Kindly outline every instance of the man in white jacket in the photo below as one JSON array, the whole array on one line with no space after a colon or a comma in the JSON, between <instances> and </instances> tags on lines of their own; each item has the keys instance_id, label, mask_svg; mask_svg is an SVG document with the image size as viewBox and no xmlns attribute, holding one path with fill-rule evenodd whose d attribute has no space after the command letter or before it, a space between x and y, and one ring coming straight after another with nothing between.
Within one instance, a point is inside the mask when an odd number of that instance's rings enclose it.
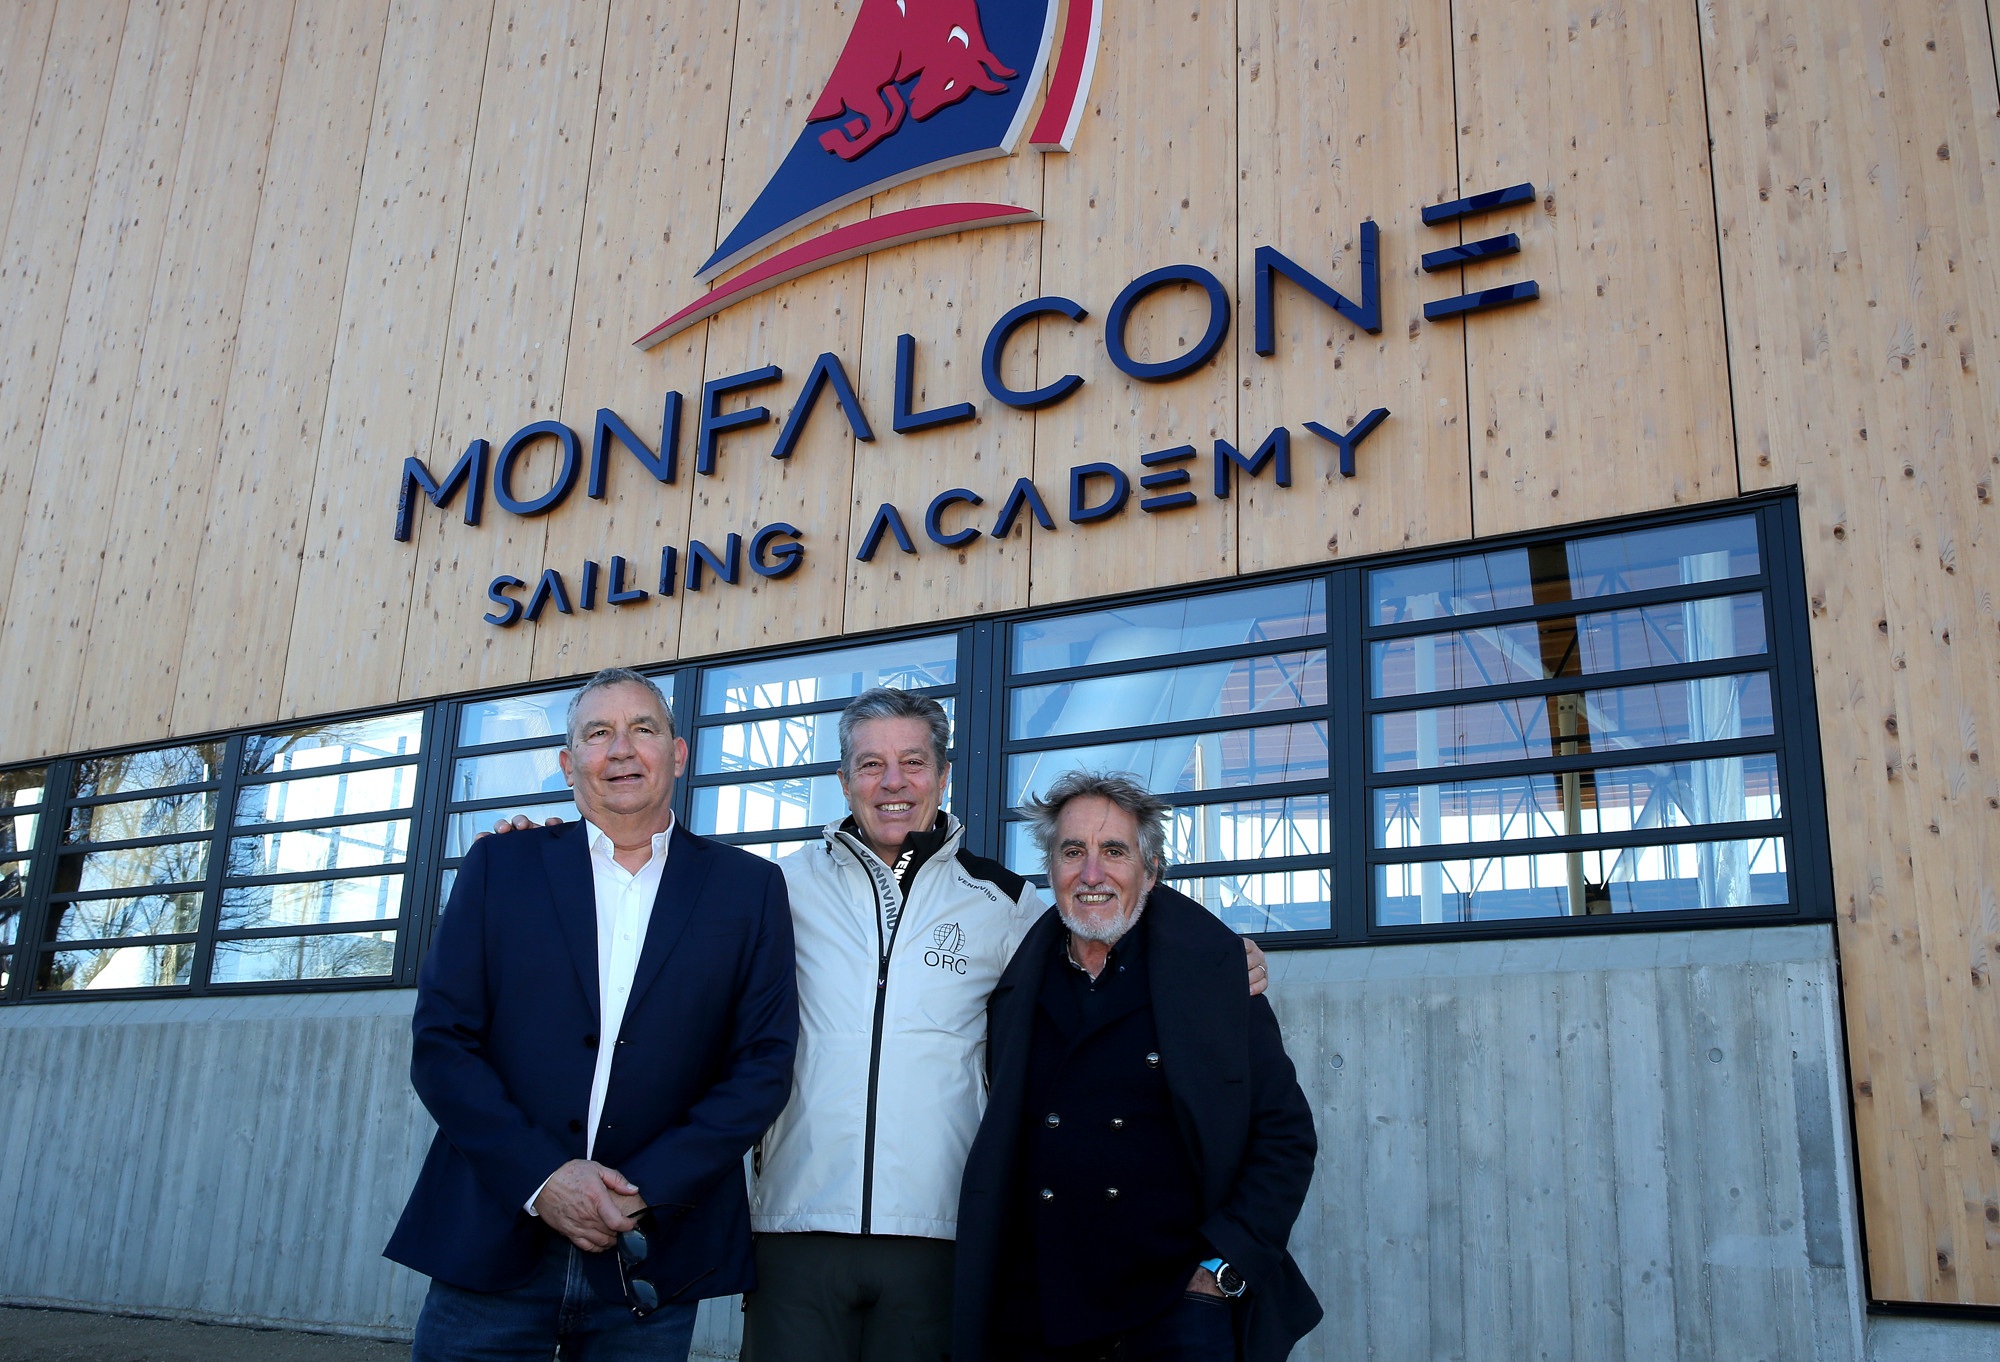
<instances>
[{"instance_id":1,"label":"man in white jacket","mask_svg":"<svg viewBox=\"0 0 2000 1362\"><path fill-rule=\"evenodd\" d=\"M751 1205L760 1287L746 1299L745 1362L937 1362L949 1348L957 1186L985 1104L984 1052L987 999L1026 930L1046 907L1035 889L1004 866L963 849L963 825L940 809L948 777L949 720L936 700L877 688L856 698L840 716L841 781L851 814L781 863L792 899L801 995L801 1032L791 1100L756 1152Z\"/></svg>"},{"instance_id":2,"label":"man in white jacket","mask_svg":"<svg viewBox=\"0 0 2000 1362\"><path fill-rule=\"evenodd\" d=\"M756 1151L751 1206L760 1287L746 1298L744 1362L939 1362L949 1351L958 1193L964 1165L986 1105L985 1049L988 999L1023 936L1047 906L1034 888L1002 865L964 850L962 824L940 809L948 778L949 720L936 700L880 687L851 701L840 719L841 781L851 814L782 862L793 909L802 1024L791 1100ZM1262 953L1249 946L1250 988L1261 994L1266 979Z\"/></svg>"}]
</instances>

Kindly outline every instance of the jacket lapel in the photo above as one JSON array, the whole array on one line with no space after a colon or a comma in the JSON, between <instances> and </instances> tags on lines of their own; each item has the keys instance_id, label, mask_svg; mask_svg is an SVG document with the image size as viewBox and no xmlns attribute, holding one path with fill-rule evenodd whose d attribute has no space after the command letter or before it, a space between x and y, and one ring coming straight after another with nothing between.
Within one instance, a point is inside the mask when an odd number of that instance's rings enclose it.
<instances>
[{"instance_id":1,"label":"jacket lapel","mask_svg":"<svg viewBox=\"0 0 2000 1362\"><path fill-rule=\"evenodd\" d=\"M601 1013L597 948L597 929L593 871L589 856L587 827L581 820L567 825L548 837L543 847L543 864L554 912L594 1018Z\"/></svg>"},{"instance_id":2,"label":"jacket lapel","mask_svg":"<svg viewBox=\"0 0 2000 1362\"><path fill-rule=\"evenodd\" d=\"M712 869L713 857L709 842L686 832L677 821L666 845L666 859L634 977L625 1016L632 1016L691 921Z\"/></svg>"}]
</instances>

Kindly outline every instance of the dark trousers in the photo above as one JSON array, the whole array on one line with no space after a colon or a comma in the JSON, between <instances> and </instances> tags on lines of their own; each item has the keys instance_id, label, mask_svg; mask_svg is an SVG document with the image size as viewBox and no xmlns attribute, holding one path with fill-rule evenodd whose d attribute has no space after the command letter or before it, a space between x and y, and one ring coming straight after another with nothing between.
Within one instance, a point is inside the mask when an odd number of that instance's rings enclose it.
<instances>
[{"instance_id":1,"label":"dark trousers","mask_svg":"<svg viewBox=\"0 0 2000 1362\"><path fill-rule=\"evenodd\" d=\"M602 1300L585 1280L580 1252L566 1242L555 1240L527 1284L506 1292L481 1293L433 1280L416 1324L412 1362L549 1362L553 1356L577 1362L686 1362L698 1307L694 1303L665 1305L641 1321L625 1304Z\"/></svg>"},{"instance_id":2,"label":"dark trousers","mask_svg":"<svg viewBox=\"0 0 2000 1362\"><path fill-rule=\"evenodd\" d=\"M1108 1338L1064 1348L1054 1348L1004 1337L994 1349L995 1362L1233 1362L1236 1357L1232 1304L1225 1299L1188 1292L1165 1313L1151 1321Z\"/></svg>"},{"instance_id":3,"label":"dark trousers","mask_svg":"<svg viewBox=\"0 0 2000 1362\"><path fill-rule=\"evenodd\" d=\"M950 1348L954 1245L951 1241L915 1237L816 1233L767 1233L754 1236L759 1289L746 1295L743 1362L942 1362Z\"/></svg>"}]
</instances>

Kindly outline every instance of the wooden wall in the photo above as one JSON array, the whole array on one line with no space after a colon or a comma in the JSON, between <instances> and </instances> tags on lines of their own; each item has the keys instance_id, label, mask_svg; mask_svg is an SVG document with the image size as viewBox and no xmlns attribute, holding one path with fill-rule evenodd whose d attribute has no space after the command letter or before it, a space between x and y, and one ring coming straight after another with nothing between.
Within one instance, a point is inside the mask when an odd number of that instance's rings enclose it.
<instances>
[{"instance_id":1,"label":"wooden wall","mask_svg":"<svg viewBox=\"0 0 2000 1362\"><path fill-rule=\"evenodd\" d=\"M856 0L336 0L23 0L0 25L0 697L0 762L703 654L833 636L1797 486L1804 514L1870 1271L1878 1298L2000 1305L2000 1024L1996 834L2000 643L1991 585L2000 309L1995 246L2000 180L1993 26L1981 0L1746 0L1595 9L1540 0L1255 0L1172 12L1115 0L1075 152L970 166L851 205L836 223L951 199L1003 199L1044 220L898 249L811 275L641 353L629 341L696 293L693 271L785 150L856 10ZM684 392L682 477L664 488L622 459L602 502L577 494L544 519L421 509L411 543L391 539L399 468L414 453L442 473L468 442L555 417L585 433L605 405L655 439L666 389ZM1257 442L1275 424L1348 426L1375 405L1392 409L1348 480L1302 435L1294 483L1082 530L1061 519L1068 467L1184 442ZM483 623L485 581L622 554L650 570L661 545L716 540L780 519L808 531L801 572L500 630ZM1100 320L1128 279L1169 263L1200 263L1236 289L1236 330L1205 370L1165 386L1126 381L1108 362ZM702 379L775 362L787 377L756 396L780 420L822 350L846 362L879 436L861 443L826 401L788 463L767 458L775 425L725 438L715 477L692 476L692 432ZM1029 475L1057 507L1057 528L855 562L854 546L884 499L913 516L948 486L997 498ZM1366 335L1281 284L1276 356L1254 355L1248 310L1255 248L1271 244L1352 291L1363 218L1381 227L1383 331ZM1010 357L1017 380L1083 374L1081 394L1036 414L1000 408L977 382L986 327L1013 303L1051 292L1077 297L1092 318L1024 329ZM888 433L895 335L918 336L923 405L978 400L980 420L907 438ZM1203 319L1199 295L1167 290L1135 320L1134 351L1157 359ZM1425 300L1532 277L1541 301L1444 325L1422 320ZM1425 204L1529 180L1538 202L1442 231L1419 223ZM1510 230L1523 253L1451 276L1420 273L1421 251ZM547 485L548 444L523 463L521 486Z\"/></svg>"}]
</instances>

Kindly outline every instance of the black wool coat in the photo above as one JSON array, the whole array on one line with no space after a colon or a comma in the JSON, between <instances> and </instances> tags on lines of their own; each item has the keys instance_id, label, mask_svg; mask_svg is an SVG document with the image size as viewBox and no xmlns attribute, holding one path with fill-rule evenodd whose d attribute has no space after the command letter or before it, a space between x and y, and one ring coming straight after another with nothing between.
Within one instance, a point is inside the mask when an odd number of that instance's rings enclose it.
<instances>
[{"instance_id":1,"label":"black wool coat","mask_svg":"<svg viewBox=\"0 0 2000 1362\"><path fill-rule=\"evenodd\" d=\"M1147 900L1148 967L1162 1063L1177 1127L1201 1180L1202 1236L1250 1285L1235 1311L1240 1356L1246 1362L1280 1362L1323 1315L1318 1300L1286 1248L1311 1181L1317 1146L1312 1117L1268 1000L1247 995L1241 939L1190 898L1161 884ZM1012 1305L993 1296L1006 1213L1014 1189L1027 1067L1045 962L1064 930L1053 908L1033 926L991 996L988 1009L989 1103L962 1181L957 1237L953 1348L954 1362L988 1362L994 1317Z\"/></svg>"}]
</instances>

